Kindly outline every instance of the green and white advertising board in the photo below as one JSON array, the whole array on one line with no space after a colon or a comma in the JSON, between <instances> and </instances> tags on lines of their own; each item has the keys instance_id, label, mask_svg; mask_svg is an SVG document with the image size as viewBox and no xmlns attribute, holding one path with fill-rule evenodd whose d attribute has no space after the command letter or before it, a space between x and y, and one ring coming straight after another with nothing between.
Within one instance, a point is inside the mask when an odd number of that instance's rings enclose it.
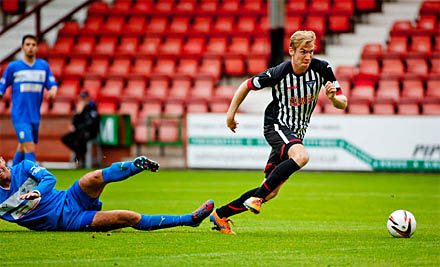
<instances>
[{"instance_id":1,"label":"green and white advertising board","mask_svg":"<svg viewBox=\"0 0 440 267\"><path fill-rule=\"evenodd\" d=\"M311 120L304 142L311 159L304 169L309 170L361 171L417 171L440 172L440 116L410 116L314 115ZM264 169L271 148L266 142L263 135L263 115L238 114L236 118L239 123L236 133L232 133L226 126L226 119L224 114L188 114L187 119L187 153L188 167L193 168L257 169Z\"/></svg>"}]
</instances>

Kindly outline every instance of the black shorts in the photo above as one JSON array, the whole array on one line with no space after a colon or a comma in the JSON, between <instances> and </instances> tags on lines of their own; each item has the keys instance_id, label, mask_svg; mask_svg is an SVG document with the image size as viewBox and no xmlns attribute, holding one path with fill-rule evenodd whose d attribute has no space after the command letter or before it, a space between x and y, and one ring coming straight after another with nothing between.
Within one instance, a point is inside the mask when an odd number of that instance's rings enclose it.
<instances>
[{"instance_id":1,"label":"black shorts","mask_svg":"<svg viewBox=\"0 0 440 267\"><path fill-rule=\"evenodd\" d=\"M266 176L267 177L273 170L277 165L288 158L288 151L291 146L295 144L302 144L302 140L293 132L287 127L277 124L270 125L264 125L264 135L267 141L272 148L264 171Z\"/></svg>"}]
</instances>

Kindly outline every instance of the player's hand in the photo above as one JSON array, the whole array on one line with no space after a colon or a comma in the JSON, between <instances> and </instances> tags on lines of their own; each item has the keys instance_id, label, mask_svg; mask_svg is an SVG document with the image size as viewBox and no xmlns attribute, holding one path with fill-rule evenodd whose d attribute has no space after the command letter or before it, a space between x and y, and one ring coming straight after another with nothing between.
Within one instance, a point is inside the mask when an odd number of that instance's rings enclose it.
<instances>
[{"instance_id":1,"label":"player's hand","mask_svg":"<svg viewBox=\"0 0 440 267\"><path fill-rule=\"evenodd\" d=\"M55 98L57 91L56 89L52 89L48 91L47 92L47 99L49 100L53 100Z\"/></svg>"},{"instance_id":2,"label":"player's hand","mask_svg":"<svg viewBox=\"0 0 440 267\"><path fill-rule=\"evenodd\" d=\"M24 199L28 200L32 200L36 199L40 197L40 194L37 192L31 192L24 194L19 197L20 199L24 200Z\"/></svg>"},{"instance_id":3,"label":"player's hand","mask_svg":"<svg viewBox=\"0 0 440 267\"><path fill-rule=\"evenodd\" d=\"M334 84L328 81L325 85L325 93L326 95L329 99L333 99L335 96L336 92L336 88Z\"/></svg>"},{"instance_id":4,"label":"player's hand","mask_svg":"<svg viewBox=\"0 0 440 267\"><path fill-rule=\"evenodd\" d=\"M227 120L227 126L231 131L235 133L235 129L237 128L238 124L238 123L233 116L229 117L228 115Z\"/></svg>"}]
</instances>

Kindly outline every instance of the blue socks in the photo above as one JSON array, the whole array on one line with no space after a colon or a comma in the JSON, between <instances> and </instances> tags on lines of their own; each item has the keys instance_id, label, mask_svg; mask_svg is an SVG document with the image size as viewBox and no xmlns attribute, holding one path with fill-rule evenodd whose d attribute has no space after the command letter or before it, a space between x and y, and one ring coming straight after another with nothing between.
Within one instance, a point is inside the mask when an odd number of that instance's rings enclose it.
<instances>
[{"instance_id":1,"label":"blue socks","mask_svg":"<svg viewBox=\"0 0 440 267\"><path fill-rule=\"evenodd\" d=\"M185 225L189 226L192 222L192 214L182 215L143 215L142 213L142 217L138 224L132 227L139 230L152 230L168 228L172 227Z\"/></svg>"},{"instance_id":2,"label":"blue socks","mask_svg":"<svg viewBox=\"0 0 440 267\"><path fill-rule=\"evenodd\" d=\"M24 161L24 154L21 152L17 150L15 155L12 161L12 166L14 166L21 162L23 159Z\"/></svg>"},{"instance_id":3,"label":"blue socks","mask_svg":"<svg viewBox=\"0 0 440 267\"><path fill-rule=\"evenodd\" d=\"M116 162L118 163L113 163L110 167L104 168L102 171L102 176L105 183L120 181L124 180L131 176L136 174L142 171L143 170L137 167L131 162Z\"/></svg>"},{"instance_id":4,"label":"blue socks","mask_svg":"<svg viewBox=\"0 0 440 267\"><path fill-rule=\"evenodd\" d=\"M29 153L24 153L24 158L25 160L29 160L33 162L37 161L36 160L35 153L33 152L27 152Z\"/></svg>"}]
</instances>

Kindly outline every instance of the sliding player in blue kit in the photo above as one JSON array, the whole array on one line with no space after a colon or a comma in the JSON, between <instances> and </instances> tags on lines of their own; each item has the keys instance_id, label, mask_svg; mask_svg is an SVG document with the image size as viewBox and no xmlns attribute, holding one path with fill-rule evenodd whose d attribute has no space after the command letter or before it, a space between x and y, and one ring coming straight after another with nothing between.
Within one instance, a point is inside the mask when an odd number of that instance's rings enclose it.
<instances>
[{"instance_id":1,"label":"sliding player in blue kit","mask_svg":"<svg viewBox=\"0 0 440 267\"><path fill-rule=\"evenodd\" d=\"M24 54L23 58L10 63L4 72L0 82L0 100L8 87L12 85L12 104L11 117L18 139L18 145L16 153L13 159L13 166L25 159L35 162L35 146L38 142L38 136L40 120L40 109L43 97L44 87L48 88L47 95L47 99L52 99L56 96L57 90L57 84L48 64L45 60L36 58L37 48L37 38L32 35L25 35L22 40L22 50Z\"/></svg>"},{"instance_id":2,"label":"sliding player in blue kit","mask_svg":"<svg viewBox=\"0 0 440 267\"><path fill-rule=\"evenodd\" d=\"M156 172L160 165L144 156L139 156L132 162L123 162L113 163L110 167L90 172L86 174L65 191L57 190L54 187L56 179L50 172L30 161L25 160L10 169L6 167L5 161L0 156L0 218L7 221L12 222L32 230L63 231L102 231L130 227L140 230L153 230L181 226L197 226L214 210L214 202L210 200L206 201L203 205L193 212L185 215L145 215L127 210L121 210L101 211L102 203L98 200L105 186L109 183L124 180L144 170Z\"/></svg>"}]
</instances>

